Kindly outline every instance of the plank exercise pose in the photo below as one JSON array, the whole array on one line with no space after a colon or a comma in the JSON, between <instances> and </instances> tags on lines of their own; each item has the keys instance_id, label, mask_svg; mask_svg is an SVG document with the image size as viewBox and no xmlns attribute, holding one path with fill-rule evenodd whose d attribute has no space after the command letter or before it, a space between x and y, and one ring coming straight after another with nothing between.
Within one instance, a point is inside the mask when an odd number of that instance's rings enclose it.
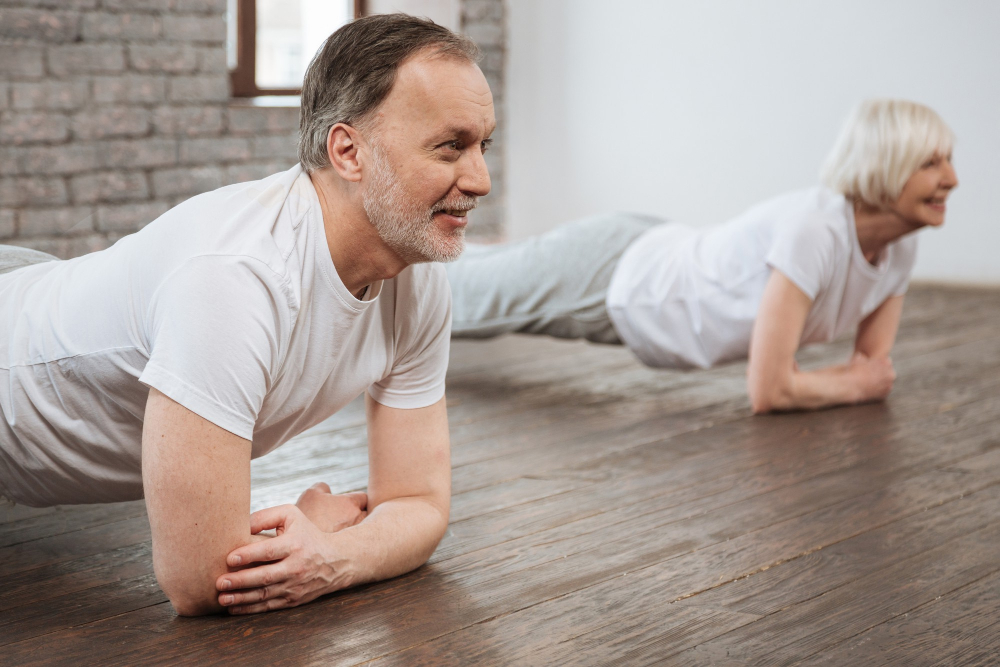
<instances>
[{"instance_id":1,"label":"plank exercise pose","mask_svg":"<svg viewBox=\"0 0 1000 667\"><path fill-rule=\"evenodd\" d=\"M309 67L303 86L298 166L260 181L233 185L191 199L107 250L67 261L0 246L0 295L0 494L15 502L36 506L145 498L151 527L154 568L160 584L179 614L251 613L301 604L328 592L410 571L426 561L447 529L450 491L449 435L443 389L450 341L450 293L440 261L454 259L463 249L466 214L491 187L483 156L495 123L492 97L472 42L428 21L397 14L360 19L332 34ZM366 391L370 471L368 494L332 495L321 485L306 491L297 503L250 513L250 462L329 416ZM257 534L278 528L277 538Z\"/></svg>"},{"instance_id":2,"label":"plank exercise pose","mask_svg":"<svg viewBox=\"0 0 1000 667\"><path fill-rule=\"evenodd\" d=\"M849 118L824 167L825 186L791 193L760 203L729 222L703 231L637 215L616 214L575 221L538 237L503 246L472 247L446 270L453 290L453 337L489 337L514 331L626 345L648 366L675 368L708 367L749 356L748 391L754 412L812 408L882 399L889 394L895 377L890 357L917 248L914 230L944 224L946 197L958 183L951 163L952 133L935 112L920 104L896 100L872 100L862 103ZM805 373L796 366L794 353L804 344L829 341L856 328L855 353L846 364Z\"/></svg>"}]
</instances>

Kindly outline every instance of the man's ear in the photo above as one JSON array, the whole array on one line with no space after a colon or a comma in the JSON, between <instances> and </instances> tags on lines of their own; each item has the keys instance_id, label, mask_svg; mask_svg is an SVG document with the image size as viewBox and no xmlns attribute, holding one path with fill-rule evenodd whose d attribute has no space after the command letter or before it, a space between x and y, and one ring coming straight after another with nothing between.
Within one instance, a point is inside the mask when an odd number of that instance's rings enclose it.
<instances>
[{"instance_id":1,"label":"man's ear","mask_svg":"<svg viewBox=\"0 0 1000 667\"><path fill-rule=\"evenodd\" d=\"M342 179L352 182L357 182L361 180L361 167L359 159L360 137L359 133L352 127L343 123L337 123L330 128L327 139L327 150L330 164Z\"/></svg>"}]
</instances>

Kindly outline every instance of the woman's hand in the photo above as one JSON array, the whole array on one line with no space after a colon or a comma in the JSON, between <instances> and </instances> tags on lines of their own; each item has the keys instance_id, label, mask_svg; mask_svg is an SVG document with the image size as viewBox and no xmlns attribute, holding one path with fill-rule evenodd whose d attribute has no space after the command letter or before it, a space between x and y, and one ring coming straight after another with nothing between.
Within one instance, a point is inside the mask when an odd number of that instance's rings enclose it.
<instances>
[{"instance_id":1,"label":"woman's hand","mask_svg":"<svg viewBox=\"0 0 1000 667\"><path fill-rule=\"evenodd\" d=\"M361 492L334 495L327 484L319 482L304 491L297 500L296 505L320 530L330 533L359 524L367 515L368 494Z\"/></svg>"},{"instance_id":2,"label":"woman's hand","mask_svg":"<svg viewBox=\"0 0 1000 667\"><path fill-rule=\"evenodd\" d=\"M324 594L348 587L352 582L350 559L338 551L330 534L321 530L295 505L284 505L254 512L250 517L251 533L257 534L264 530L277 529L276 537L247 545L234 550L227 557L226 563L231 568L247 568L219 576L216 582L219 603L232 614L249 614L296 606L310 601Z\"/></svg>"},{"instance_id":3,"label":"woman's hand","mask_svg":"<svg viewBox=\"0 0 1000 667\"><path fill-rule=\"evenodd\" d=\"M884 400L890 394L896 375L891 361L888 357L874 358L870 357L859 351L856 351L849 362L847 367L848 371L856 380L860 394L857 402Z\"/></svg>"}]
</instances>

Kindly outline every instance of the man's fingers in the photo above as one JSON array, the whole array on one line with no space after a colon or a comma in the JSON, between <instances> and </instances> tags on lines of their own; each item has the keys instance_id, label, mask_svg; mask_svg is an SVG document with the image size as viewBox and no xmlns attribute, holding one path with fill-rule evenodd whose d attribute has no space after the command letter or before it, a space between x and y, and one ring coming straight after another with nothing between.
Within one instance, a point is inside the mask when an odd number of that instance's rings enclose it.
<instances>
[{"instance_id":1,"label":"man's fingers","mask_svg":"<svg viewBox=\"0 0 1000 667\"><path fill-rule=\"evenodd\" d=\"M299 515L295 514L300 512L297 507L289 504L268 508L252 513L250 517L250 524L251 534L256 534L266 530L286 527L286 524L292 522Z\"/></svg>"},{"instance_id":2,"label":"man's fingers","mask_svg":"<svg viewBox=\"0 0 1000 667\"><path fill-rule=\"evenodd\" d=\"M360 509L363 510L367 510L368 498L366 492L352 492L343 495Z\"/></svg>"},{"instance_id":3,"label":"man's fingers","mask_svg":"<svg viewBox=\"0 0 1000 667\"><path fill-rule=\"evenodd\" d=\"M291 546L287 537L280 536L249 544L238 548L228 554L226 562L231 567L239 567L254 563L263 563L275 561L285 558L291 553Z\"/></svg>"},{"instance_id":4,"label":"man's fingers","mask_svg":"<svg viewBox=\"0 0 1000 667\"><path fill-rule=\"evenodd\" d=\"M290 606L288 601L283 598L274 598L254 604L228 607L227 610L230 614L238 615L242 615L258 613L284 608Z\"/></svg>"},{"instance_id":5,"label":"man's fingers","mask_svg":"<svg viewBox=\"0 0 1000 667\"><path fill-rule=\"evenodd\" d=\"M282 563L276 563L269 565L261 566L221 575L217 580L217 590L226 593L237 591L241 593L246 593L248 589L266 588L287 580L287 573Z\"/></svg>"},{"instance_id":6,"label":"man's fingers","mask_svg":"<svg viewBox=\"0 0 1000 667\"><path fill-rule=\"evenodd\" d=\"M314 484L309 488L315 489L328 494L332 493L332 491L328 484L324 482L318 482Z\"/></svg>"},{"instance_id":7,"label":"man's fingers","mask_svg":"<svg viewBox=\"0 0 1000 667\"><path fill-rule=\"evenodd\" d=\"M223 606L234 606L251 604L263 601L274 595L273 588L269 587L264 587L255 589L239 591L232 593L220 593L218 597L219 604Z\"/></svg>"}]
</instances>

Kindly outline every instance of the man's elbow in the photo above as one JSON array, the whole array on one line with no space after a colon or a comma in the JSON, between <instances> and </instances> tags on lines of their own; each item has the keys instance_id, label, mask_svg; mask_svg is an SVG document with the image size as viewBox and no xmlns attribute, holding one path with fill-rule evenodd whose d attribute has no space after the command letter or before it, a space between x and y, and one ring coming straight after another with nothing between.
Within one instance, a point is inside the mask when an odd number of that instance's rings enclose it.
<instances>
[{"instance_id":1,"label":"man's elbow","mask_svg":"<svg viewBox=\"0 0 1000 667\"><path fill-rule=\"evenodd\" d=\"M218 603L214 580L209 581L201 577L188 577L163 574L157 571L157 581L178 615L183 616L200 616L219 612L223 609Z\"/></svg>"}]
</instances>

